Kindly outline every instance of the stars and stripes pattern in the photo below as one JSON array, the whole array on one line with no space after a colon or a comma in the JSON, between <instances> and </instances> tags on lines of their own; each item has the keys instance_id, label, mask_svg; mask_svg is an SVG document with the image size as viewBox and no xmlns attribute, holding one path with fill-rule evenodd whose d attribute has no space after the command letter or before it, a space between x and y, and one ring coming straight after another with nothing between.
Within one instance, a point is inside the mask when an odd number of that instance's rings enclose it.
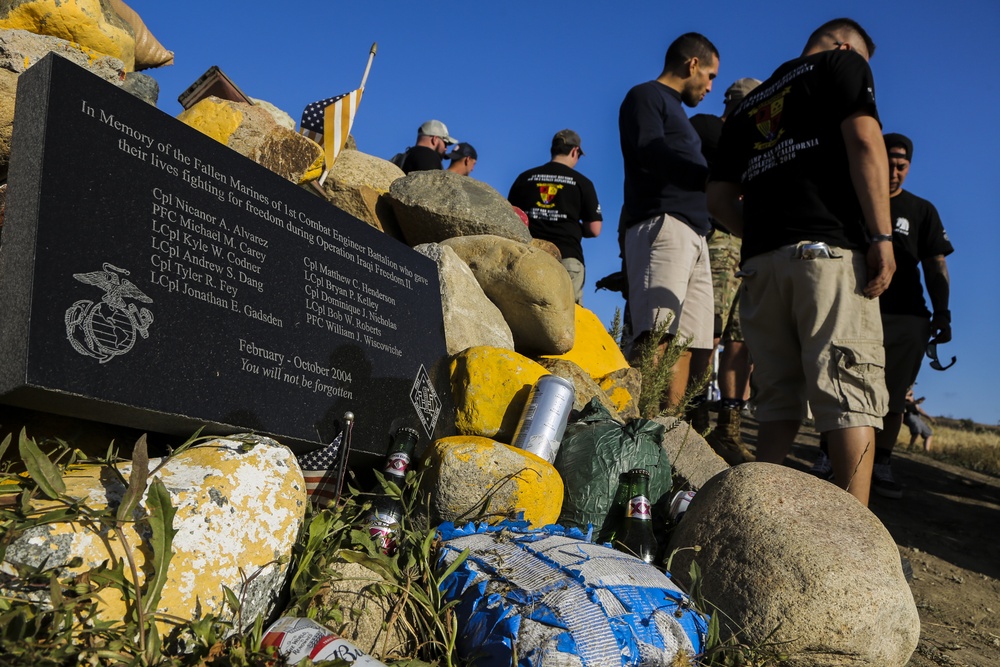
<instances>
[{"instance_id":1,"label":"stars and stripes pattern","mask_svg":"<svg viewBox=\"0 0 1000 667\"><path fill-rule=\"evenodd\" d=\"M344 434L342 432L329 444L306 453L296 455L305 480L307 494L314 504L324 505L335 502L339 494L339 475L338 466Z\"/></svg>"},{"instance_id":2,"label":"stars and stripes pattern","mask_svg":"<svg viewBox=\"0 0 1000 667\"><path fill-rule=\"evenodd\" d=\"M326 165L326 170L330 168L337 157L346 144L363 90L359 88L348 93L311 103L305 107L300 123L300 133L323 146Z\"/></svg>"}]
</instances>

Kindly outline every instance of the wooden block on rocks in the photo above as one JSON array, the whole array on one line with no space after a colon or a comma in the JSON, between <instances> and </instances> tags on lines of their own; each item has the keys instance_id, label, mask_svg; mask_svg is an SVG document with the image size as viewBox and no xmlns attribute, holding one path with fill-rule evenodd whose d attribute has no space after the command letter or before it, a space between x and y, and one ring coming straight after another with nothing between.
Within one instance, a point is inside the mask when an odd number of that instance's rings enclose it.
<instances>
[{"instance_id":1,"label":"wooden block on rocks","mask_svg":"<svg viewBox=\"0 0 1000 667\"><path fill-rule=\"evenodd\" d=\"M532 527L539 527L556 522L560 513L564 491L562 479L552 465L531 453L486 438L473 436L454 436L435 441L423 466L429 472L425 478L431 498L431 510L436 521L468 521L476 518L487 504L491 522L497 522L521 512Z\"/></svg>"}]
</instances>

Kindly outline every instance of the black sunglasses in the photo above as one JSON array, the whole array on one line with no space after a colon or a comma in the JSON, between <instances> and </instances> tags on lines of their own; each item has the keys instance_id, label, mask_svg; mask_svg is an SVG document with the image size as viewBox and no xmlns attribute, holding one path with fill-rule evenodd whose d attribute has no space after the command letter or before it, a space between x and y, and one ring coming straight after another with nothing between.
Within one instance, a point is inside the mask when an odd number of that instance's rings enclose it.
<instances>
[{"instance_id":1,"label":"black sunglasses","mask_svg":"<svg viewBox=\"0 0 1000 667\"><path fill-rule=\"evenodd\" d=\"M929 364L932 369L940 371L946 370L955 364L958 359L953 355L949 364L943 365L939 359L937 349L937 343L929 343L926 349L926 354L931 360Z\"/></svg>"}]
</instances>

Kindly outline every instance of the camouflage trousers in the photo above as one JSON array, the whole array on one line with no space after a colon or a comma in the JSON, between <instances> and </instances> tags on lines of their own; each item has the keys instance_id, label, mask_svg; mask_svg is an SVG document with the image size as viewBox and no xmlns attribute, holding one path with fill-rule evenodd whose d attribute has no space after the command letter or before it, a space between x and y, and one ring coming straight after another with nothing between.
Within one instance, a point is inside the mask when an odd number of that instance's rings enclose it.
<instances>
[{"instance_id":1,"label":"camouflage trousers","mask_svg":"<svg viewBox=\"0 0 1000 667\"><path fill-rule=\"evenodd\" d=\"M735 275L739 268L741 240L733 235L717 229L708 240L709 255L712 275L714 299L714 336L722 338L724 342L728 340L742 342L743 336L739 319L739 288L742 280Z\"/></svg>"}]
</instances>

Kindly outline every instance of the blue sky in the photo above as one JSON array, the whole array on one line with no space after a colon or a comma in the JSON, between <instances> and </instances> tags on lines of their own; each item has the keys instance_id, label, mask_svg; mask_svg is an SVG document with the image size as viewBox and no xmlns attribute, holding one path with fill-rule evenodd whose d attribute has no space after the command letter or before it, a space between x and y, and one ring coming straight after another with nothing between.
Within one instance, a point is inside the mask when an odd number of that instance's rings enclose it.
<instances>
[{"instance_id":1,"label":"blue sky","mask_svg":"<svg viewBox=\"0 0 1000 667\"><path fill-rule=\"evenodd\" d=\"M617 108L630 86L658 76L666 48L679 33L696 30L708 36L721 51L717 87L694 112L721 113L724 89L744 75L764 79L782 62L798 55L810 31L827 19L849 15L867 28L878 46L872 62L879 108L885 130L906 133L915 143L913 166L904 187L936 204L957 252L950 257L954 342L941 348L943 356L958 355L958 363L943 374L923 365L917 388L929 413L1000 424L999 360L986 349L1000 333L1000 302L995 285L1000 281L1000 227L996 200L1000 135L997 123L1000 5L996 0L829 1L622 2L376 2L301 1L283 4L250 0L241 3L135 0L131 2L158 39L177 55L175 66L146 71L160 82L160 108L173 116L181 110L175 98L211 65L219 65L248 95L274 103L298 120L304 105L358 86L372 41L380 45L353 131L360 150L386 159L413 144L418 125L432 117L446 122L453 136L473 144L481 156L473 175L505 194L518 172L546 161L552 134L568 126L581 134L586 154L577 167L594 181L606 217L603 236L583 243L588 272L584 304L607 323L622 304L620 295L593 291L593 282L618 268L615 231L622 198L622 166L617 129Z\"/></svg>"}]
</instances>

